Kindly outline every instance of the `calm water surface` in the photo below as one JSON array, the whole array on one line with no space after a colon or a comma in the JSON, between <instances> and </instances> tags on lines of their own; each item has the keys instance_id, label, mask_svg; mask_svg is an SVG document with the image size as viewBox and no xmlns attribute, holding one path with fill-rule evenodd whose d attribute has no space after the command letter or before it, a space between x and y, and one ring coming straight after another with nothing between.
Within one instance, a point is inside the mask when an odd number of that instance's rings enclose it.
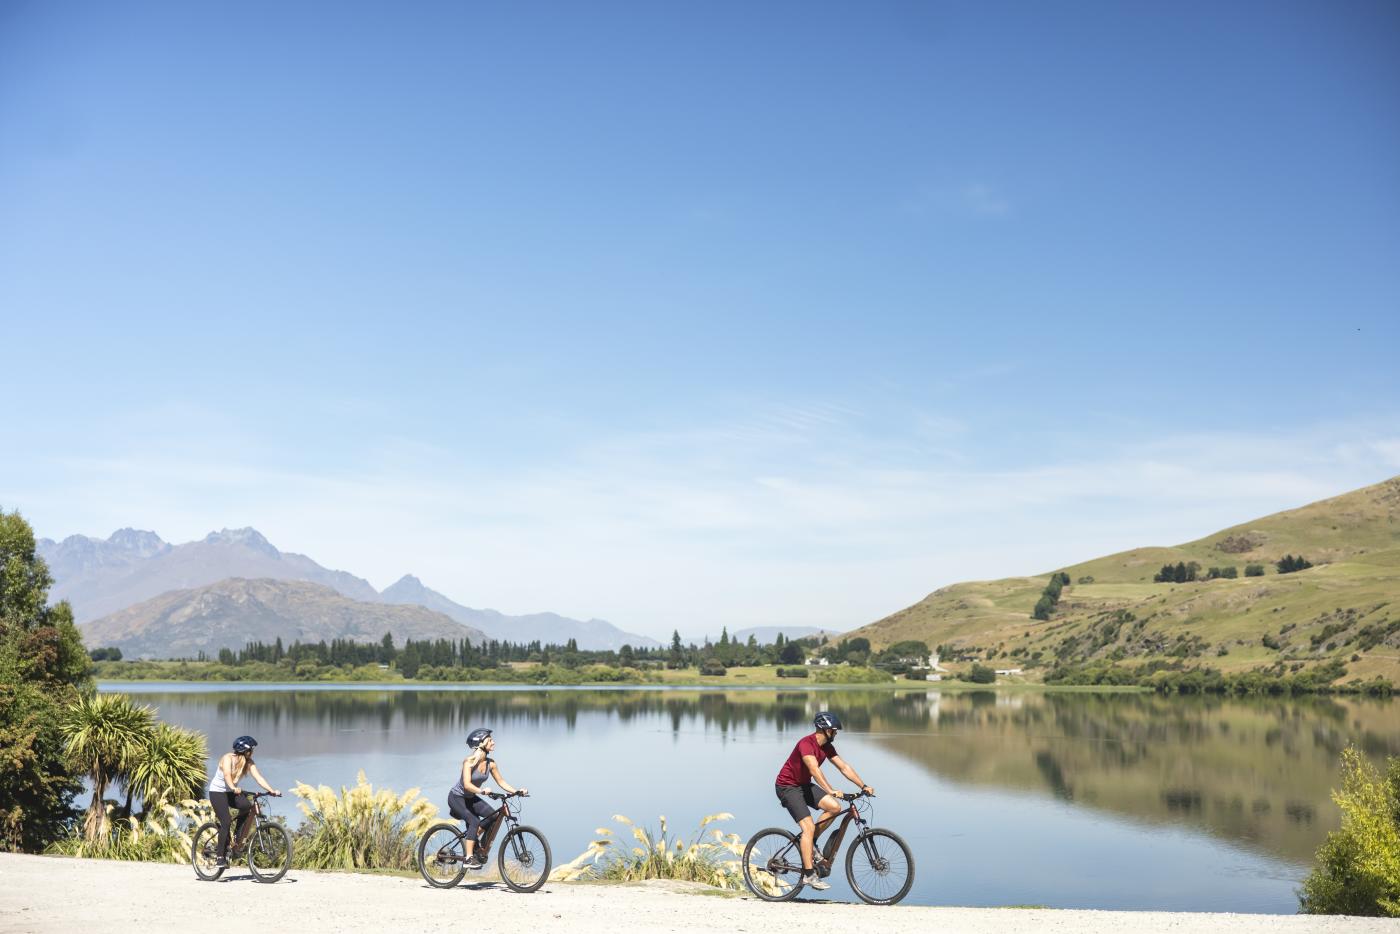
<instances>
[{"instance_id":1,"label":"calm water surface","mask_svg":"<svg viewBox=\"0 0 1400 934\"><path fill-rule=\"evenodd\" d=\"M497 757L507 781L530 789L525 818L547 832L558 864L578 854L615 813L654 825L659 814L687 833L708 813L732 812L728 828L746 838L761 827L790 825L771 789L780 764L819 708L837 710L849 727L838 748L877 789L875 823L898 831L913 848L918 872L910 903L953 905L1043 904L1056 907L1291 912L1313 852L1338 819L1328 794L1337 780L1338 752L1352 741L1378 760L1400 753L1400 708L1387 701L1326 699L1229 701L1130 694L1059 694L739 690L486 689L432 690L293 685L111 684L158 709L161 719L207 733L217 755L241 732L259 738L259 766L274 784L352 784L361 768L376 786L421 788L444 812L470 728L488 726L497 730ZM829 896L853 899L839 870ZM290 799L274 805L293 822L301 816Z\"/></svg>"}]
</instances>

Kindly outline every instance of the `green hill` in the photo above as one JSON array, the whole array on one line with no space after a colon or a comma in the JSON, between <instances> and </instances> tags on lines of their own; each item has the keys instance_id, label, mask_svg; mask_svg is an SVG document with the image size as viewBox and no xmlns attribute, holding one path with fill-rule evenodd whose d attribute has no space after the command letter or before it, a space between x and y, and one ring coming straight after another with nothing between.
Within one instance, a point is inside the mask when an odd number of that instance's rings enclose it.
<instances>
[{"instance_id":1,"label":"green hill","mask_svg":"<svg viewBox=\"0 0 1400 934\"><path fill-rule=\"evenodd\" d=\"M998 668L1022 667L1032 679L1052 665L1105 661L1136 663L1161 657L1229 672L1276 665L1309 667L1334 658L1345 663L1348 678L1382 676L1400 683L1400 476L1357 491L1245 523L1176 547L1145 547L1062 568L1070 579L1048 621L1032 619L1032 610L1053 574L956 584L934 592L920 602L849 634L868 638L876 648L911 638L943 646L945 659L990 661ZM1177 583L1153 583L1163 565L1196 562L1203 577L1211 567L1235 567L1240 577ZM1303 555L1314 567L1280 575L1275 564L1286 555ZM1243 576L1251 563L1264 566L1263 577Z\"/></svg>"}]
</instances>

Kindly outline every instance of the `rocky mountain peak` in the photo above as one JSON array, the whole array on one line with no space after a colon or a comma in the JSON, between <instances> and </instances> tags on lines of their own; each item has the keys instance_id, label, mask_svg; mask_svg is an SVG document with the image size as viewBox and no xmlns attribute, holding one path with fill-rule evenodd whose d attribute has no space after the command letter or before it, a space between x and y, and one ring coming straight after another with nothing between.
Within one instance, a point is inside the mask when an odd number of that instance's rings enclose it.
<instances>
[{"instance_id":1,"label":"rocky mountain peak","mask_svg":"<svg viewBox=\"0 0 1400 934\"><path fill-rule=\"evenodd\" d=\"M141 557L149 557L162 552L170 547L158 534L152 531L134 529L129 527L116 530L107 540L107 544L117 547Z\"/></svg>"},{"instance_id":2,"label":"rocky mountain peak","mask_svg":"<svg viewBox=\"0 0 1400 934\"><path fill-rule=\"evenodd\" d=\"M404 599L423 596L428 593L428 590L419 578L411 574L405 574L393 584L383 590L381 595L387 598L397 598Z\"/></svg>"},{"instance_id":3,"label":"rocky mountain peak","mask_svg":"<svg viewBox=\"0 0 1400 934\"><path fill-rule=\"evenodd\" d=\"M250 527L235 529L229 529L225 528L217 532L210 532L203 541L206 544L236 545L245 547L274 556L282 554L260 532Z\"/></svg>"}]
</instances>

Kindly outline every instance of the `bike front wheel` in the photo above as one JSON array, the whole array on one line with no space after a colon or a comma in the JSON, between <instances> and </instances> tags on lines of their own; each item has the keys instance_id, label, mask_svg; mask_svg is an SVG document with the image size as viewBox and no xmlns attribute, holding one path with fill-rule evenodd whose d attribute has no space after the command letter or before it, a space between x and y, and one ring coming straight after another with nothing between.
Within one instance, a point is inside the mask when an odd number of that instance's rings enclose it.
<instances>
[{"instance_id":1,"label":"bike front wheel","mask_svg":"<svg viewBox=\"0 0 1400 934\"><path fill-rule=\"evenodd\" d=\"M903 899L911 888L914 878L914 860L908 845L894 832L882 829L872 829L861 834L848 849L846 863L847 878L853 890L866 903L878 905L892 905Z\"/></svg>"},{"instance_id":2,"label":"bike front wheel","mask_svg":"<svg viewBox=\"0 0 1400 934\"><path fill-rule=\"evenodd\" d=\"M429 828L420 839L417 851L420 873L429 885L439 888L452 888L462 880L466 869L464 839L454 823L440 823Z\"/></svg>"},{"instance_id":3,"label":"bike front wheel","mask_svg":"<svg viewBox=\"0 0 1400 934\"><path fill-rule=\"evenodd\" d=\"M274 883L281 879L291 867L292 849L290 834L280 823L264 823L256 828L248 847L248 862L251 873L259 883Z\"/></svg>"},{"instance_id":4,"label":"bike front wheel","mask_svg":"<svg viewBox=\"0 0 1400 934\"><path fill-rule=\"evenodd\" d=\"M204 881L215 881L222 875L224 868L217 865L217 842L219 827L216 822L208 822L198 827L193 836L191 857L194 870L198 878Z\"/></svg>"},{"instance_id":5,"label":"bike front wheel","mask_svg":"<svg viewBox=\"0 0 1400 934\"><path fill-rule=\"evenodd\" d=\"M745 882L754 895L765 901L785 901L794 898L802 888L802 869L797 837L788 832L777 828L769 828L760 831L751 838L744 851L742 865Z\"/></svg>"},{"instance_id":6,"label":"bike front wheel","mask_svg":"<svg viewBox=\"0 0 1400 934\"><path fill-rule=\"evenodd\" d=\"M498 867L501 878L509 887L518 892L530 893L539 889L548 877L552 862L551 852L545 837L536 829L529 826L517 826L509 831L499 845L498 854Z\"/></svg>"}]
</instances>

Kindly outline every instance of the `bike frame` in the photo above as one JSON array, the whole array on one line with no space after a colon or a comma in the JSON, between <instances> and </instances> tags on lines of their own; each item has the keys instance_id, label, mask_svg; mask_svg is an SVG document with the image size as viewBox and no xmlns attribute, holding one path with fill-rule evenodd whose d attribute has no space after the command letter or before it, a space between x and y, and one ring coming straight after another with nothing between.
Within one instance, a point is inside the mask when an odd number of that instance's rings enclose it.
<instances>
[{"instance_id":1,"label":"bike frame","mask_svg":"<svg viewBox=\"0 0 1400 934\"><path fill-rule=\"evenodd\" d=\"M480 829L476 842L479 848L494 841L495 834L503 824L518 824L518 815L510 806L510 799L517 795L497 795L491 794L488 796L501 798L502 804L493 813L482 820ZM466 856L456 853L442 853L447 847L439 848L438 859L445 862L466 861ZM466 828L457 830L457 843L464 843L468 838Z\"/></svg>"},{"instance_id":2,"label":"bike frame","mask_svg":"<svg viewBox=\"0 0 1400 934\"><path fill-rule=\"evenodd\" d=\"M814 868L818 860L825 860L834 865L835 858L852 820L859 828L856 839L875 863L880 857L873 841L865 833L869 825L857 803L870 796L862 792L846 798L849 803L845 811L832 818L832 822L843 821L842 826L831 831L833 835L827 842L828 852L814 852ZM800 859L800 839L795 839L768 860L766 869L776 877L782 872L796 872L799 876L805 872ZM790 862L790 857L797 853L797 863Z\"/></svg>"}]
</instances>

